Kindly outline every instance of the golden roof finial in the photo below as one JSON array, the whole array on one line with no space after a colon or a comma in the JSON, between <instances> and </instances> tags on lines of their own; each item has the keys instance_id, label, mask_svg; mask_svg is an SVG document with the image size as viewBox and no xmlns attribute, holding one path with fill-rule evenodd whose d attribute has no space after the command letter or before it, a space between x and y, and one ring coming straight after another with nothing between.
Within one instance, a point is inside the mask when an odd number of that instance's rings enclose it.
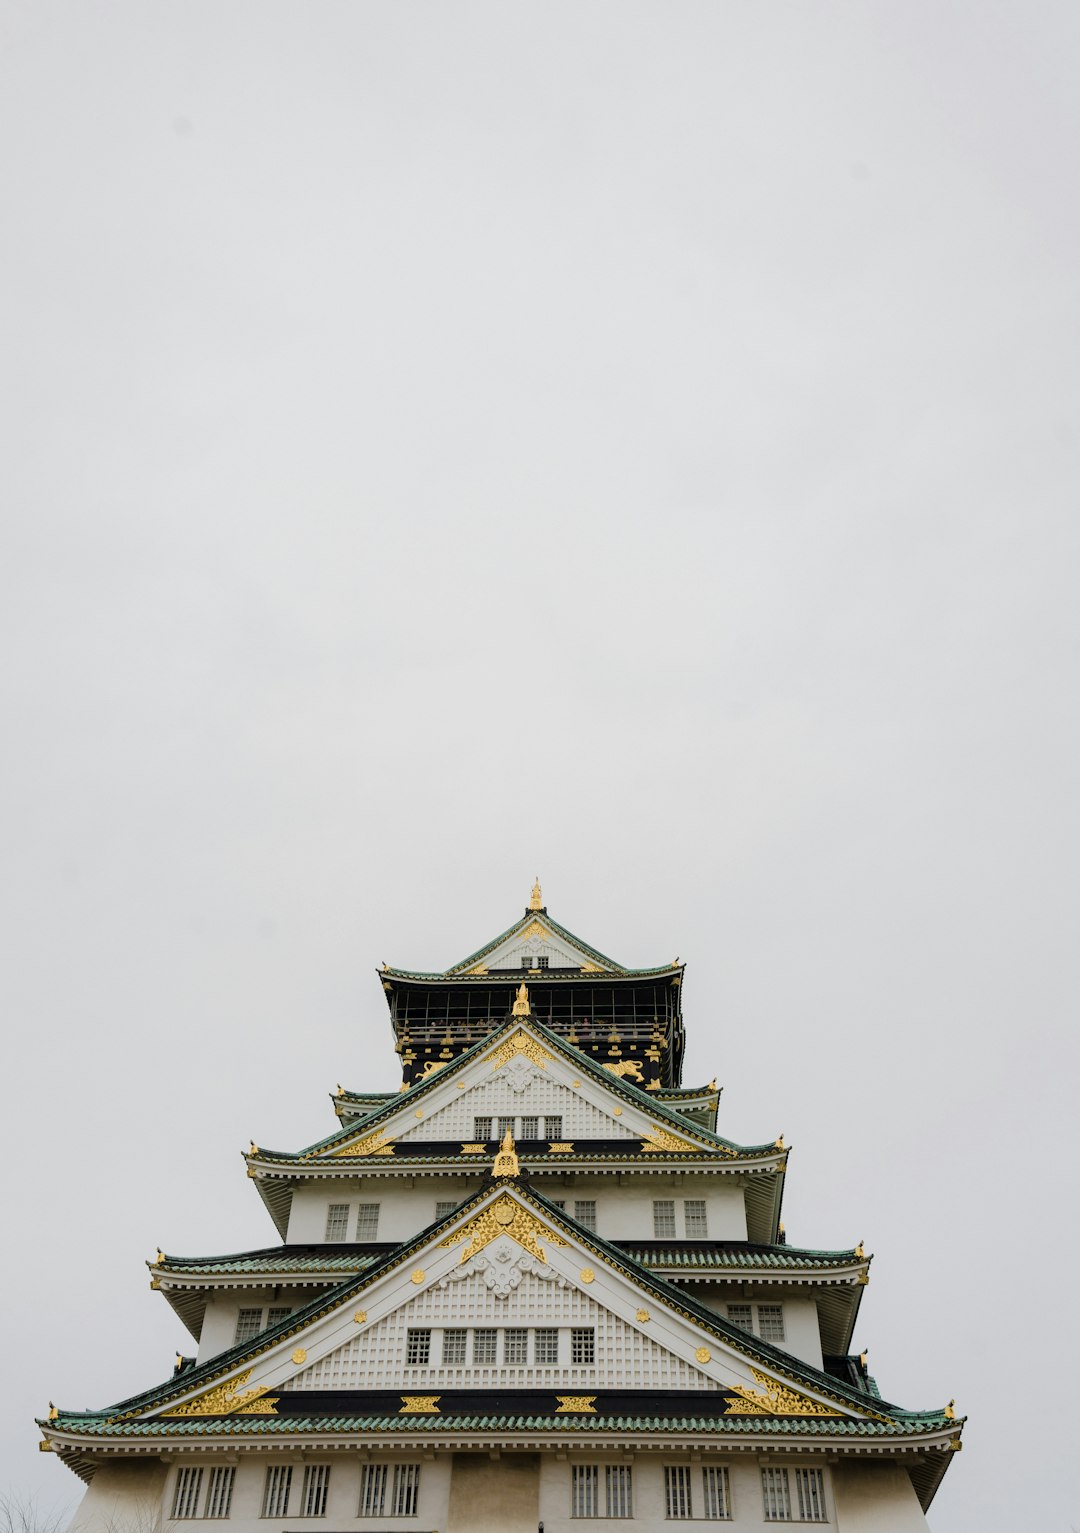
<instances>
[{"instance_id":1,"label":"golden roof finial","mask_svg":"<svg viewBox=\"0 0 1080 1533\"><path fill-rule=\"evenodd\" d=\"M543 901L539 876L537 875L532 889L528 908L531 911L539 911L543 909Z\"/></svg>"},{"instance_id":2,"label":"golden roof finial","mask_svg":"<svg viewBox=\"0 0 1080 1533\"><path fill-rule=\"evenodd\" d=\"M519 1175L519 1161L514 1149L515 1143L512 1132L509 1128L504 1136L494 1161L492 1173L493 1177L515 1177Z\"/></svg>"},{"instance_id":3,"label":"golden roof finial","mask_svg":"<svg viewBox=\"0 0 1080 1533\"><path fill-rule=\"evenodd\" d=\"M531 1009L527 985L522 980L517 993L517 997L513 1004L512 1015L516 1017L527 1017L531 1015Z\"/></svg>"},{"instance_id":4,"label":"golden roof finial","mask_svg":"<svg viewBox=\"0 0 1080 1533\"><path fill-rule=\"evenodd\" d=\"M944 1413L945 1418L949 1420L956 1420L955 1399L951 1399L945 1408Z\"/></svg>"},{"instance_id":5,"label":"golden roof finial","mask_svg":"<svg viewBox=\"0 0 1080 1533\"><path fill-rule=\"evenodd\" d=\"M855 1255L857 1259L865 1259L865 1253L863 1240L861 1238L860 1241L855 1249Z\"/></svg>"},{"instance_id":6,"label":"golden roof finial","mask_svg":"<svg viewBox=\"0 0 1080 1533\"><path fill-rule=\"evenodd\" d=\"M48 1419L53 1420L57 1419L59 1414L58 1409L51 1400L49 1403L49 1412Z\"/></svg>"}]
</instances>

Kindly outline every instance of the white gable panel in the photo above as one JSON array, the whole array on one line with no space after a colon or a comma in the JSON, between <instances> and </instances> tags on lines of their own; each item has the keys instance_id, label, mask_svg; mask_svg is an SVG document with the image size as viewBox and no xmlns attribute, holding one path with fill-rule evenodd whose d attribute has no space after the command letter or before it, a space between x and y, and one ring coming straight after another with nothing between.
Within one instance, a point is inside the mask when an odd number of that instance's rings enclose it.
<instances>
[{"instance_id":1,"label":"white gable panel","mask_svg":"<svg viewBox=\"0 0 1080 1533\"><path fill-rule=\"evenodd\" d=\"M474 1119L479 1116L513 1118L517 1126L523 1116L562 1116L562 1140L606 1138L640 1139L641 1131L625 1126L609 1107L606 1111L557 1078L550 1067L542 1071L521 1055L463 1091L454 1090L454 1096L394 1137L404 1141L474 1139ZM539 1134L544 1135L542 1122Z\"/></svg>"},{"instance_id":2,"label":"white gable panel","mask_svg":"<svg viewBox=\"0 0 1080 1533\"><path fill-rule=\"evenodd\" d=\"M536 918L526 927L508 938L488 955L482 962L487 969L520 969L525 958L529 959L531 967L538 967L536 959L546 957L550 968L580 968L585 965L597 968L596 960L575 945L556 935L542 918Z\"/></svg>"}]
</instances>

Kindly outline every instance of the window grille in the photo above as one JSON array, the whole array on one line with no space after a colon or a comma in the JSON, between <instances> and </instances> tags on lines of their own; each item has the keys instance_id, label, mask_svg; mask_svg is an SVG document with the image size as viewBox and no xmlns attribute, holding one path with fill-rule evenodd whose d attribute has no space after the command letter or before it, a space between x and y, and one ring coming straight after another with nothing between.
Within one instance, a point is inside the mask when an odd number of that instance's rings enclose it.
<instances>
[{"instance_id":1,"label":"window grille","mask_svg":"<svg viewBox=\"0 0 1080 1533\"><path fill-rule=\"evenodd\" d=\"M285 1518L288 1514L288 1504L291 1487L292 1467L287 1465L269 1466L266 1473L262 1510L262 1518Z\"/></svg>"},{"instance_id":2,"label":"window grille","mask_svg":"<svg viewBox=\"0 0 1080 1533\"><path fill-rule=\"evenodd\" d=\"M759 1305L758 1310L758 1333L762 1339L772 1342L783 1342L785 1338L785 1331L782 1305Z\"/></svg>"},{"instance_id":3,"label":"window grille","mask_svg":"<svg viewBox=\"0 0 1080 1533\"><path fill-rule=\"evenodd\" d=\"M211 1469L210 1473L205 1516L209 1519L223 1519L229 1517L235 1473L235 1466L219 1466Z\"/></svg>"},{"instance_id":4,"label":"window grille","mask_svg":"<svg viewBox=\"0 0 1080 1533\"><path fill-rule=\"evenodd\" d=\"M691 1504L691 1470L689 1465L665 1466L666 1517L673 1520L690 1519L692 1515Z\"/></svg>"},{"instance_id":5,"label":"window grille","mask_svg":"<svg viewBox=\"0 0 1080 1533\"><path fill-rule=\"evenodd\" d=\"M805 1522L826 1522L825 1498L822 1471L817 1469L795 1469L795 1477L800 1519Z\"/></svg>"},{"instance_id":6,"label":"window grille","mask_svg":"<svg viewBox=\"0 0 1080 1533\"><path fill-rule=\"evenodd\" d=\"M791 1521L791 1505L787 1470L783 1468L763 1468L761 1472L765 1521Z\"/></svg>"},{"instance_id":7,"label":"window grille","mask_svg":"<svg viewBox=\"0 0 1080 1533\"><path fill-rule=\"evenodd\" d=\"M323 1464L305 1465L304 1472L299 1517L325 1517L331 1465Z\"/></svg>"},{"instance_id":8,"label":"window grille","mask_svg":"<svg viewBox=\"0 0 1080 1533\"><path fill-rule=\"evenodd\" d=\"M202 1467L191 1467L179 1469L175 1489L171 1517L175 1519L191 1519L198 1515L198 1505L203 1473Z\"/></svg>"},{"instance_id":9,"label":"window grille","mask_svg":"<svg viewBox=\"0 0 1080 1533\"><path fill-rule=\"evenodd\" d=\"M592 1518L597 1516L598 1494L598 1465L573 1465L571 1469L571 1517L576 1518Z\"/></svg>"},{"instance_id":10,"label":"window grille","mask_svg":"<svg viewBox=\"0 0 1080 1533\"><path fill-rule=\"evenodd\" d=\"M442 1360L443 1366L451 1366L464 1365L466 1361L467 1330L462 1328L445 1329L443 1333Z\"/></svg>"},{"instance_id":11,"label":"window grille","mask_svg":"<svg viewBox=\"0 0 1080 1533\"><path fill-rule=\"evenodd\" d=\"M706 1466L702 1469L704 1517L711 1519L730 1519L732 1515L728 1468L724 1466Z\"/></svg>"},{"instance_id":12,"label":"window grille","mask_svg":"<svg viewBox=\"0 0 1080 1533\"><path fill-rule=\"evenodd\" d=\"M392 1502L389 1515L397 1517L415 1516L418 1509L418 1496L421 1466L417 1464L401 1464L394 1467Z\"/></svg>"},{"instance_id":13,"label":"window grille","mask_svg":"<svg viewBox=\"0 0 1080 1533\"><path fill-rule=\"evenodd\" d=\"M539 1120L538 1116L526 1116L522 1118L521 1138L526 1139L535 1139L539 1137Z\"/></svg>"},{"instance_id":14,"label":"window grille","mask_svg":"<svg viewBox=\"0 0 1080 1533\"><path fill-rule=\"evenodd\" d=\"M544 1117L544 1135L550 1140L561 1140L563 1133L563 1115L554 1115Z\"/></svg>"},{"instance_id":15,"label":"window grille","mask_svg":"<svg viewBox=\"0 0 1080 1533\"><path fill-rule=\"evenodd\" d=\"M535 1330L534 1337L534 1359L537 1366L553 1366L558 1364L558 1330L554 1328L543 1328Z\"/></svg>"},{"instance_id":16,"label":"window grille","mask_svg":"<svg viewBox=\"0 0 1080 1533\"><path fill-rule=\"evenodd\" d=\"M493 1118L489 1116L479 1116L474 1118L474 1137L475 1141L489 1142L493 1136Z\"/></svg>"},{"instance_id":17,"label":"window grille","mask_svg":"<svg viewBox=\"0 0 1080 1533\"><path fill-rule=\"evenodd\" d=\"M527 956L521 959L521 966L522 970L527 971L532 967L532 961L531 957Z\"/></svg>"},{"instance_id":18,"label":"window grille","mask_svg":"<svg viewBox=\"0 0 1080 1533\"><path fill-rule=\"evenodd\" d=\"M565 1210L565 1200L550 1199L552 1205L558 1209Z\"/></svg>"},{"instance_id":19,"label":"window grille","mask_svg":"<svg viewBox=\"0 0 1080 1533\"><path fill-rule=\"evenodd\" d=\"M687 1239L707 1238L708 1234L706 1206L706 1200L687 1199L684 1203L685 1233Z\"/></svg>"},{"instance_id":20,"label":"window grille","mask_svg":"<svg viewBox=\"0 0 1080 1533\"><path fill-rule=\"evenodd\" d=\"M484 1328L473 1331L473 1365L494 1365L497 1360L496 1350L498 1333L495 1329Z\"/></svg>"},{"instance_id":21,"label":"window grille","mask_svg":"<svg viewBox=\"0 0 1080 1533\"><path fill-rule=\"evenodd\" d=\"M501 1142L507 1132L514 1133L515 1121L514 1117L501 1116L497 1119L496 1136Z\"/></svg>"},{"instance_id":22,"label":"window grille","mask_svg":"<svg viewBox=\"0 0 1080 1533\"><path fill-rule=\"evenodd\" d=\"M576 1200L574 1204L574 1216L576 1221L589 1231L596 1232L597 1227L596 1214L596 1200Z\"/></svg>"},{"instance_id":23,"label":"window grille","mask_svg":"<svg viewBox=\"0 0 1080 1533\"><path fill-rule=\"evenodd\" d=\"M537 957L536 962L536 967L540 969L547 969L549 966L549 956L544 956L542 955Z\"/></svg>"},{"instance_id":24,"label":"window grille","mask_svg":"<svg viewBox=\"0 0 1080 1533\"><path fill-rule=\"evenodd\" d=\"M376 1203L361 1203L358 1208L357 1232L356 1237L358 1241L377 1240L380 1204Z\"/></svg>"},{"instance_id":25,"label":"window grille","mask_svg":"<svg viewBox=\"0 0 1080 1533\"><path fill-rule=\"evenodd\" d=\"M571 1329L571 1365L593 1365L595 1361L595 1332L593 1328L576 1327Z\"/></svg>"},{"instance_id":26,"label":"window grille","mask_svg":"<svg viewBox=\"0 0 1080 1533\"><path fill-rule=\"evenodd\" d=\"M362 1464L360 1498L358 1516L372 1518L384 1516L384 1508L388 1468L387 1464L377 1463Z\"/></svg>"},{"instance_id":27,"label":"window grille","mask_svg":"<svg viewBox=\"0 0 1080 1533\"><path fill-rule=\"evenodd\" d=\"M436 1220L440 1220L450 1215L458 1205L455 1200L438 1200L435 1206L435 1214Z\"/></svg>"},{"instance_id":28,"label":"window grille","mask_svg":"<svg viewBox=\"0 0 1080 1533\"><path fill-rule=\"evenodd\" d=\"M740 1329L752 1334L753 1330L752 1305L747 1304L728 1304L727 1309L727 1315L729 1322Z\"/></svg>"},{"instance_id":29,"label":"window grille","mask_svg":"<svg viewBox=\"0 0 1080 1533\"><path fill-rule=\"evenodd\" d=\"M290 1306L272 1307L268 1310L267 1319L267 1327L272 1326L280 1323L290 1315L292 1311Z\"/></svg>"},{"instance_id":30,"label":"window grille","mask_svg":"<svg viewBox=\"0 0 1080 1533\"><path fill-rule=\"evenodd\" d=\"M263 1328L262 1318L264 1311L260 1308L241 1308L238 1313L238 1318L234 1340L234 1344L238 1344L248 1341L258 1334Z\"/></svg>"},{"instance_id":31,"label":"window grille","mask_svg":"<svg viewBox=\"0 0 1080 1533\"><path fill-rule=\"evenodd\" d=\"M429 1364L430 1350L431 1333L429 1329L416 1329L410 1328L407 1333L406 1356L406 1364L410 1366L421 1366Z\"/></svg>"},{"instance_id":32,"label":"window grille","mask_svg":"<svg viewBox=\"0 0 1080 1533\"><path fill-rule=\"evenodd\" d=\"M675 1238L676 1233L674 1200L655 1200L653 1205L654 1238Z\"/></svg>"},{"instance_id":33,"label":"window grille","mask_svg":"<svg viewBox=\"0 0 1080 1533\"><path fill-rule=\"evenodd\" d=\"M508 1366L526 1366L528 1362L528 1330L521 1328L509 1328L504 1333L504 1363Z\"/></svg>"},{"instance_id":34,"label":"window grille","mask_svg":"<svg viewBox=\"0 0 1080 1533\"><path fill-rule=\"evenodd\" d=\"M350 1204L331 1203L328 1208L328 1212L325 1239L329 1241L343 1241L347 1239L348 1233L348 1224L350 1208Z\"/></svg>"},{"instance_id":35,"label":"window grille","mask_svg":"<svg viewBox=\"0 0 1080 1533\"><path fill-rule=\"evenodd\" d=\"M606 1465L606 1515L610 1518L632 1519L633 1515L632 1504L632 1474L631 1467L627 1465Z\"/></svg>"}]
</instances>

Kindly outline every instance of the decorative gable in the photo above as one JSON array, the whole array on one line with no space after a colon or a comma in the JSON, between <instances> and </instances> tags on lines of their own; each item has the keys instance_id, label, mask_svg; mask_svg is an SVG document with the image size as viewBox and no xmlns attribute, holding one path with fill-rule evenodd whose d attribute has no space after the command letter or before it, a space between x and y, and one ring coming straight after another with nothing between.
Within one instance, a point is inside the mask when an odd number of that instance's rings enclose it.
<instances>
[{"instance_id":1,"label":"decorative gable","mask_svg":"<svg viewBox=\"0 0 1080 1533\"><path fill-rule=\"evenodd\" d=\"M489 971L495 969L577 969L593 973L620 972L617 965L598 961L598 955L573 942L566 934L554 930L553 925L541 915L535 915L517 927L483 958L483 967Z\"/></svg>"}]
</instances>

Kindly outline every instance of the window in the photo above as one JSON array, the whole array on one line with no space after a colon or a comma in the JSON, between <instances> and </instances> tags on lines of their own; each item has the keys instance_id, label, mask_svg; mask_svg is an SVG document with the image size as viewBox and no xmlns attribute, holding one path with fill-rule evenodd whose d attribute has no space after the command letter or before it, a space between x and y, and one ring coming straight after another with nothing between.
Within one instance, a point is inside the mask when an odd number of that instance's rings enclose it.
<instances>
[{"instance_id":1,"label":"window","mask_svg":"<svg viewBox=\"0 0 1080 1533\"><path fill-rule=\"evenodd\" d=\"M399 1464L394 1467L392 1501L389 1515L397 1517L415 1516L418 1508L418 1495L421 1465L417 1464Z\"/></svg>"},{"instance_id":2,"label":"window","mask_svg":"<svg viewBox=\"0 0 1080 1533\"><path fill-rule=\"evenodd\" d=\"M561 1115L544 1117L544 1135L550 1140L558 1140L562 1138L563 1130L563 1119Z\"/></svg>"},{"instance_id":3,"label":"window","mask_svg":"<svg viewBox=\"0 0 1080 1533\"><path fill-rule=\"evenodd\" d=\"M497 1330L484 1328L475 1330L473 1334L473 1355L472 1360L474 1365L494 1365L496 1361Z\"/></svg>"},{"instance_id":4,"label":"window","mask_svg":"<svg viewBox=\"0 0 1080 1533\"><path fill-rule=\"evenodd\" d=\"M817 1469L795 1469L795 1478L800 1520L807 1522L825 1522L826 1517L824 1487L822 1471Z\"/></svg>"},{"instance_id":5,"label":"window","mask_svg":"<svg viewBox=\"0 0 1080 1533\"><path fill-rule=\"evenodd\" d=\"M343 1241L347 1239L348 1233L348 1224L350 1208L350 1204L331 1203L328 1208L325 1239L329 1241Z\"/></svg>"},{"instance_id":6,"label":"window","mask_svg":"<svg viewBox=\"0 0 1080 1533\"><path fill-rule=\"evenodd\" d=\"M732 1513L728 1469L724 1466L707 1466L702 1468L703 1484L703 1497L704 1517L711 1519L731 1519Z\"/></svg>"},{"instance_id":7,"label":"window","mask_svg":"<svg viewBox=\"0 0 1080 1533\"><path fill-rule=\"evenodd\" d=\"M629 1519L633 1517L631 1467L627 1465L606 1465L606 1515L610 1518Z\"/></svg>"},{"instance_id":8,"label":"window","mask_svg":"<svg viewBox=\"0 0 1080 1533\"><path fill-rule=\"evenodd\" d=\"M539 1366L555 1366L558 1362L558 1330L554 1328L536 1329L534 1336L534 1363Z\"/></svg>"},{"instance_id":9,"label":"window","mask_svg":"<svg viewBox=\"0 0 1080 1533\"><path fill-rule=\"evenodd\" d=\"M388 1469L388 1465L381 1463L370 1463L362 1465L361 1473L361 1488L358 1515L362 1517L374 1518L383 1516Z\"/></svg>"},{"instance_id":10,"label":"window","mask_svg":"<svg viewBox=\"0 0 1080 1533\"><path fill-rule=\"evenodd\" d=\"M188 1519L196 1517L203 1472L202 1467L180 1468L177 1478L171 1515L173 1519Z\"/></svg>"},{"instance_id":11,"label":"window","mask_svg":"<svg viewBox=\"0 0 1080 1533\"><path fill-rule=\"evenodd\" d=\"M263 1328L262 1320L263 1312L261 1307L257 1308L241 1308L238 1313L238 1318L234 1340L234 1344L245 1342L257 1335Z\"/></svg>"},{"instance_id":12,"label":"window","mask_svg":"<svg viewBox=\"0 0 1080 1533\"><path fill-rule=\"evenodd\" d=\"M763 1468L761 1472L765 1521L791 1521L791 1506L787 1470L782 1468Z\"/></svg>"},{"instance_id":13,"label":"window","mask_svg":"<svg viewBox=\"0 0 1080 1533\"><path fill-rule=\"evenodd\" d=\"M541 970L549 968L549 957L541 955L537 957L535 966Z\"/></svg>"},{"instance_id":14,"label":"window","mask_svg":"<svg viewBox=\"0 0 1080 1533\"><path fill-rule=\"evenodd\" d=\"M675 1217L675 1205L673 1200L658 1200L653 1202L653 1222L655 1238L675 1238L676 1234Z\"/></svg>"},{"instance_id":15,"label":"window","mask_svg":"<svg viewBox=\"0 0 1080 1533\"><path fill-rule=\"evenodd\" d=\"M597 1227L596 1216L596 1200L576 1200L574 1204L574 1216L576 1221L589 1231L596 1232Z\"/></svg>"},{"instance_id":16,"label":"window","mask_svg":"<svg viewBox=\"0 0 1080 1533\"><path fill-rule=\"evenodd\" d=\"M591 1518L597 1516L598 1493L598 1465L573 1465L571 1469L571 1518Z\"/></svg>"},{"instance_id":17,"label":"window","mask_svg":"<svg viewBox=\"0 0 1080 1533\"><path fill-rule=\"evenodd\" d=\"M501 1117L497 1118L496 1135L500 1142L505 1136L507 1132L513 1134L515 1125L515 1121L514 1117Z\"/></svg>"},{"instance_id":18,"label":"window","mask_svg":"<svg viewBox=\"0 0 1080 1533\"><path fill-rule=\"evenodd\" d=\"M689 1199L684 1201L685 1234L688 1239L702 1239L708 1236L706 1205L706 1200L697 1200Z\"/></svg>"},{"instance_id":19,"label":"window","mask_svg":"<svg viewBox=\"0 0 1080 1533\"><path fill-rule=\"evenodd\" d=\"M530 956L526 956L521 959L521 966L522 970L527 971L531 969L532 965L532 960Z\"/></svg>"},{"instance_id":20,"label":"window","mask_svg":"<svg viewBox=\"0 0 1080 1533\"><path fill-rule=\"evenodd\" d=\"M377 1240L380 1207L379 1203L360 1203L358 1210L357 1232L356 1237L358 1241Z\"/></svg>"},{"instance_id":21,"label":"window","mask_svg":"<svg viewBox=\"0 0 1080 1533\"><path fill-rule=\"evenodd\" d=\"M331 1465L321 1464L310 1464L304 1467L304 1472L299 1517L325 1517Z\"/></svg>"},{"instance_id":22,"label":"window","mask_svg":"<svg viewBox=\"0 0 1080 1533\"><path fill-rule=\"evenodd\" d=\"M521 1138L526 1139L535 1139L539 1137L539 1118L536 1116L525 1116L522 1119Z\"/></svg>"},{"instance_id":23,"label":"window","mask_svg":"<svg viewBox=\"0 0 1080 1533\"><path fill-rule=\"evenodd\" d=\"M493 1136L493 1118L489 1116L479 1116L474 1118L474 1137L476 1141L489 1142Z\"/></svg>"},{"instance_id":24,"label":"window","mask_svg":"<svg viewBox=\"0 0 1080 1533\"><path fill-rule=\"evenodd\" d=\"M235 1473L235 1466L219 1466L211 1469L210 1473L205 1516L210 1519L223 1519L229 1516Z\"/></svg>"},{"instance_id":25,"label":"window","mask_svg":"<svg viewBox=\"0 0 1080 1533\"><path fill-rule=\"evenodd\" d=\"M266 1476L261 1516L265 1518L283 1518L287 1516L292 1474L292 1467L287 1465L268 1466Z\"/></svg>"},{"instance_id":26,"label":"window","mask_svg":"<svg viewBox=\"0 0 1080 1533\"><path fill-rule=\"evenodd\" d=\"M561 1200L551 1199L552 1205L559 1210L565 1210L565 1200Z\"/></svg>"},{"instance_id":27,"label":"window","mask_svg":"<svg viewBox=\"0 0 1080 1533\"><path fill-rule=\"evenodd\" d=\"M593 1365L595 1361L595 1334L593 1328L571 1328L571 1365Z\"/></svg>"},{"instance_id":28,"label":"window","mask_svg":"<svg viewBox=\"0 0 1080 1533\"><path fill-rule=\"evenodd\" d=\"M727 1315L730 1323L742 1330L753 1334L752 1306L748 1304L728 1304L727 1309Z\"/></svg>"},{"instance_id":29,"label":"window","mask_svg":"<svg viewBox=\"0 0 1080 1533\"><path fill-rule=\"evenodd\" d=\"M466 1359L467 1329L448 1329L443 1332L442 1362L444 1366L452 1366L465 1365Z\"/></svg>"},{"instance_id":30,"label":"window","mask_svg":"<svg viewBox=\"0 0 1080 1533\"><path fill-rule=\"evenodd\" d=\"M689 1465L665 1466L666 1518L671 1519L690 1519L692 1515L691 1504L691 1469Z\"/></svg>"},{"instance_id":31,"label":"window","mask_svg":"<svg viewBox=\"0 0 1080 1533\"><path fill-rule=\"evenodd\" d=\"M438 1200L435 1206L435 1214L436 1220L440 1220L450 1215L458 1205L454 1200Z\"/></svg>"},{"instance_id":32,"label":"window","mask_svg":"<svg viewBox=\"0 0 1080 1533\"><path fill-rule=\"evenodd\" d=\"M783 1307L779 1305L759 1305L758 1310L758 1333L762 1339L772 1342L783 1342L785 1338L785 1330L783 1316Z\"/></svg>"},{"instance_id":33,"label":"window","mask_svg":"<svg viewBox=\"0 0 1080 1533\"><path fill-rule=\"evenodd\" d=\"M504 1333L504 1364L508 1366L526 1366L528 1361L528 1330L520 1328L509 1328Z\"/></svg>"},{"instance_id":34,"label":"window","mask_svg":"<svg viewBox=\"0 0 1080 1533\"><path fill-rule=\"evenodd\" d=\"M410 1366L422 1366L428 1364L430 1356L430 1348L431 1334L429 1329L409 1329L407 1333L406 1364Z\"/></svg>"},{"instance_id":35,"label":"window","mask_svg":"<svg viewBox=\"0 0 1080 1533\"><path fill-rule=\"evenodd\" d=\"M281 1307L272 1307L268 1310L267 1319L267 1327L276 1325L280 1323L292 1313L290 1305Z\"/></svg>"}]
</instances>

